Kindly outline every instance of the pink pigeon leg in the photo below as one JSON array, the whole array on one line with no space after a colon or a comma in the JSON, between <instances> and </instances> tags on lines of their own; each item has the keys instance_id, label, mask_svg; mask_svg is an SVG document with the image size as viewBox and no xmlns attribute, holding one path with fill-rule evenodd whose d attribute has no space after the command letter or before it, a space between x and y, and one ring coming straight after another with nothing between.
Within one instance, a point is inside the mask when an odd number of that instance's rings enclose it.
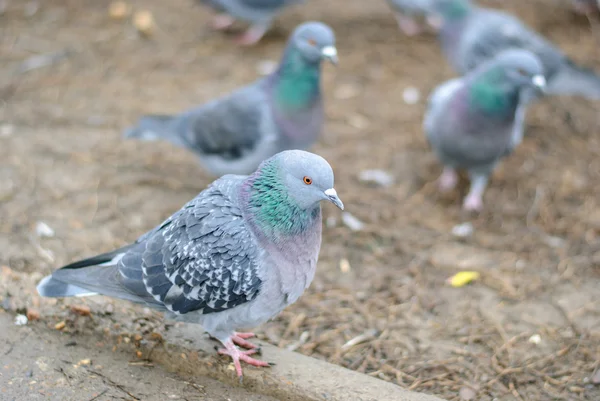
<instances>
[{"instance_id":1,"label":"pink pigeon leg","mask_svg":"<svg viewBox=\"0 0 600 401\"><path fill-rule=\"evenodd\" d=\"M482 201L483 194L487 185L488 179L485 175L471 175L471 183L470 190L463 202L463 206L464 210L469 211L481 211L483 207L483 199Z\"/></svg>"},{"instance_id":2,"label":"pink pigeon leg","mask_svg":"<svg viewBox=\"0 0 600 401\"><path fill-rule=\"evenodd\" d=\"M400 13L395 13L396 19L398 23L399 28L408 36L414 36L422 32L422 27L416 22L411 18L404 15Z\"/></svg>"},{"instance_id":3,"label":"pink pigeon leg","mask_svg":"<svg viewBox=\"0 0 600 401\"><path fill-rule=\"evenodd\" d=\"M243 361L250 365L258 367L270 367L270 364L267 362L258 360L248 356L258 352L254 349L244 351L240 351L236 346L231 339L227 339L223 344L225 348L219 349L218 353L222 355L227 355L231 357L233 361L237 375L241 379L243 375L240 361Z\"/></svg>"},{"instance_id":4,"label":"pink pigeon leg","mask_svg":"<svg viewBox=\"0 0 600 401\"><path fill-rule=\"evenodd\" d=\"M214 16L211 24L213 29L218 30L224 30L230 27L235 21L235 19L231 16L227 14L218 14Z\"/></svg>"},{"instance_id":5,"label":"pink pigeon leg","mask_svg":"<svg viewBox=\"0 0 600 401\"><path fill-rule=\"evenodd\" d=\"M456 185L458 181L458 177L456 171L452 168L448 167L444 167L442 173L439 178L439 187L440 191L445 192L452 190Z\"/></svg>"},{"instance_id":6,"label":"pink pigeon leg","mask_svg":"<svg viewBox=\"0 0 600 401\"><path fill-rule=\"evenodd\" d=\"M239 346L240 346L247 349L255 349L259 348L259 347L251 342L245 340L249 338L255 337L255 333L240 333L236 332L231 338L233 342Z\"/></svg>"},{"instance_id":7,"label":"pink pigeon leg","mask_svg":"<svg viewBox=\"0 0 600 401\"><path fill-rule=\"evenodd\" d=\"M441 28L443 24L443 20L441 17L434 15L429 15L425 17L427 25L433 32L438 32Z\"/></svg>"},{"instance_id":8,"label":"pink pigeon leg","mask_svg":"<svg viewBox=\"0 0 600 401\"><path fill-rule=\"evenodd\" d=\"M258 24L256 25L251 25L245 33L240 36L236 38L235 42L241 45L248 46L256 44L264 35L267 31L270 25Z\"/></svg>"}]
</instances>

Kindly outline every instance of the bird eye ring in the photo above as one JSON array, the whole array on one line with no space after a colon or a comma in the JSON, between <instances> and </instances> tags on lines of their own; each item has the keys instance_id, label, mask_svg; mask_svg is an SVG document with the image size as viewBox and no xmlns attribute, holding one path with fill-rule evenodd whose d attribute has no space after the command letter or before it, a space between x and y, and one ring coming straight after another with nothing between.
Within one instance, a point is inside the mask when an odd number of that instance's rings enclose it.
<instances>
[{"instance_id":1,"label":"bird eye ring","mask_svg":"<svg viewBox=\"0 0 600 401\"><path fill-rule=\"evenodd\" d=\"M316 42L313 38L309 38L307 41L311 46L315 46L317 44Z\"/></svg>"},{"instance_id":2,"label":"bird eye ring","mask_svg":"<svg viewBox=\"0 0 600 401\"><path fill-rule=\"evenodd\" d=\"M310 177L306 176L303 177L303 182L307 185L311 185L312 183L312 179Z\"/></svg>"}]
</instances>

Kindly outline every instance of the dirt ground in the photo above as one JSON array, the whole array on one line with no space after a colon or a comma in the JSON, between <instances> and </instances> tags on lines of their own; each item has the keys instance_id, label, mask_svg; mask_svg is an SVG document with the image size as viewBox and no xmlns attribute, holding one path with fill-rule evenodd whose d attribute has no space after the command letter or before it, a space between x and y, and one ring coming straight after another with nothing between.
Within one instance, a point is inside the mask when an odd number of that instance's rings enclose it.
<instances>
[{"instance_id":1,"label":"dirt ground","mask_svg":"<svg viewBox=\"0 0 600 401\"><path fill-rule=\"evenodd\" d=\"M459 210L466 186L449 196L437 195L434 183L441 169L426 144L421 128L426 96L437 84L453 76L432 36L408 38L401 35L384 1L338 0L312 1L281 16L274 31L255 48L236 48L227 37L207 29L208 13L188 0L133 0L135 9L145 7L154 13L158 29L150 39L140 38L128 21L113 21L106 15L107 1L46 0L34 11L30 2L10 0L0 23L0 264L37 278L70 261L126 244L170 215L211 181L189 153L166 144L123 141L119 132L143 113L180 111L256 79L262 61L277 60L289 31L306 19L319 19L331 25L338 36L339 68L324 67L327 122L324 137L313 150L328 159L336 172L336 188L349 212L365 224L357 233L343 225L338 210L325 206L326 227L316 281L299 302L257 331L263 340L449 400L600 400L600 161L599 104L574 98L546 99L530 111L525 142L497 171L485 195L485 212L470 217ZM600 71L600 24L570 13L567 2L506 0L492 4L513 11L555 42L574 59ZM9 290L0 295L6 309L38 308L49 327L62 319L59 306L28 293L13 297ZM360 171L381 168L395 177L390 187L376 187L359 181ZM447 286L446 279L459 270L477 270L480 280L461 289ZM25 72L23 61L40 54L56 54L56 63ZM453 226L470 221L474 235L461 239L452 234ZM403 90L416 86L422 97L414 106L404 103ZM52 238L38 238L34 229L41 220L55 231ZM79 332L102 330L103 319L79 328ZM99 306L92 303L92 313L106 312ZM34 348L37 336L25 338Z\"/></svg>"}]
</instances>

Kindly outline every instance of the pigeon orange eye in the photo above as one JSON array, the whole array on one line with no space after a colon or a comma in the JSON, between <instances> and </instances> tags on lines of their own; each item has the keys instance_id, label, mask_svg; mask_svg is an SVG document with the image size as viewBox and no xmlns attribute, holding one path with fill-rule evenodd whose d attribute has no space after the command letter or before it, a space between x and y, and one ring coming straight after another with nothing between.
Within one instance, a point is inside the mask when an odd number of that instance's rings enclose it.
<instances>
[{"instance_id":1,"label":"pigeon orange eye","mask_svg":"<svg viewBox=\"0 0 600 401\"><path fill-rule=\"evenodd\" d=\"M306 176L303 177L303 182L307 185L311 185L312 183L312 179L310 177Z\"/></svg>"},{"instance_id":2,"label":"pigeon orange eye","mask_svg":"<svg viewBox=\"0 0 600 401\"><path fill-rule=\"evenodd\" d=\"M311 46L315 46L317 44L315 40L311 38L310 37L307 41Z\"/></svg>"},{"instance_id":3,"label":"pigeon orange eye","mask_svg":"<svg viewBox=\"0 0 600 401\"><path fill-rule=\"evenodd\" d=\"M525 76L527 76L528 75L526 71L523 69L517 69L517 71L520 75Z\"/></svg>"}]
</instances>

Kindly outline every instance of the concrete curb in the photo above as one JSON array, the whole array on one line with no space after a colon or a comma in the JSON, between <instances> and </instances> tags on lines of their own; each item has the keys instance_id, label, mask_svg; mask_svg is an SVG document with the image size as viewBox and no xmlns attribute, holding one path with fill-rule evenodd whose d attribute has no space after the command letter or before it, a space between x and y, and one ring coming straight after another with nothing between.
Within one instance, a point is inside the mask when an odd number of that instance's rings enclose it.
<instances>
[{"instance_id":1,"label":"concrete curb","mask_svg":"<svg viewBox=\"0 0 600 401\"><path fill-rule=\"evenodd\" d=\"M262 352L261 359L277 363L270 369L260 369L244 366L244 387L254 392L275 397L287 401L444 401L437 397L405 390L396 385L332 364L260 342ZM152 360L164 366L167 370L195 375L204 375L235 386L240 385L231 364L227 363L225 357L217 357L215 350L216 343L200 332L199 327L192 325L184 325L171 328L166 334L164 346L142 351L151 352Z\"/></svg>"}]
</instances>

